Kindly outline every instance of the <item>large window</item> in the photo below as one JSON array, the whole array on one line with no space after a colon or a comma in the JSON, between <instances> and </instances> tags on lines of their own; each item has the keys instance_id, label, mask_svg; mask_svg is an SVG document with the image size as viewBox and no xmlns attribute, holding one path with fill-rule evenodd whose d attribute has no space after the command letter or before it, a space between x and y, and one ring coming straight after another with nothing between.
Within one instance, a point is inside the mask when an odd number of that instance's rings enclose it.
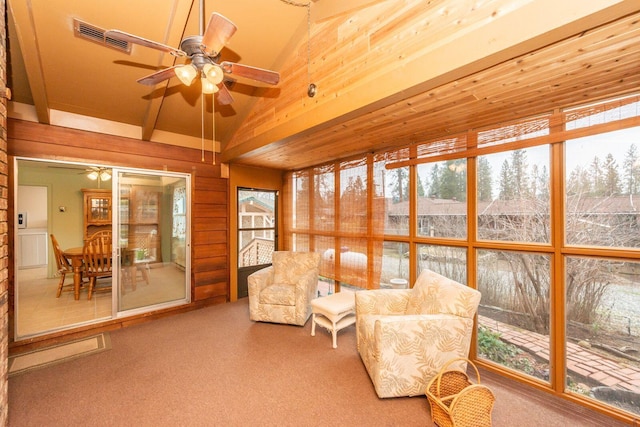
<instances>
[{"instance_id":1,"label":"large window","mask_svg":"<svg viewBox=\"0 0 640 427\"><path fill-rule=\"evenodd\" d=\"M616 407L640 415L640 359L636 353L640 348L640 220L640 96L632 96L467 132L444 139L416 143L396 151L374 154L290 174L286 238L293 245L323 252L324 276L364 288L383 288L411 286L422 269L429 269L482 291L473 356L481 363L499 368L580 401Z\"/></svg>"}]
</instances>

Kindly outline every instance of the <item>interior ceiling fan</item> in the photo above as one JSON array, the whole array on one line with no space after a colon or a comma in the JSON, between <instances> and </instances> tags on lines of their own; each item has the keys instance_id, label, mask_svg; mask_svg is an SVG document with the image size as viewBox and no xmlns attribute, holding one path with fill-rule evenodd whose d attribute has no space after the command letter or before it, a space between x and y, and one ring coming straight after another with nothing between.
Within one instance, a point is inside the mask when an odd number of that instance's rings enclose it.
<instances>
[{"instance_id":1,"label":"interior ceiling fan","mask_svg":"<svg viewBox=\"0 0 640 427\"><path fill-rule=\"evenodd\" d=\"M199 74L203 93L217 93L219 105L227 105L233 102L233 98L223 82L225 74L243 77L273 85L279 84L279 73L268 70L227 61L219 62L221 51L237 29L234 23L219 13L212 13L205 30L203 31L204 0L200 0L200 35L187 36L182 40L179 49L151 40L115 29L108 30L104 33L104 37L140 45L169 53L177 57L185 57L191 60L185 64L175 65L158 71L137 80L141 84L154 85L175 76L184 84L189 86Z\"/></svg>"}]
</instances>

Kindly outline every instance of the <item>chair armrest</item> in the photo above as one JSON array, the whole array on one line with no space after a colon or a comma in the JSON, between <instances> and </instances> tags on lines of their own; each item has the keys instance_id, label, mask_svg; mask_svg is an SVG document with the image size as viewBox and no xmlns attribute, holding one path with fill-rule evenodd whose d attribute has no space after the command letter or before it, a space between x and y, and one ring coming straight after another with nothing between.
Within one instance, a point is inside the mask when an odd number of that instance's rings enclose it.
<instances>
[{"instance_id":1,"label":"chair armrest","mask_svg":"<svg viewBox=\"0 0 640 427\"><path fill-rule=\"evenodd\" d=\"M446 329L453 328L457 325L465 326L468 325L473 325L473 319L458 316L451 314L416 314L414 315L387 315L389 316L380 315L376 316L376 323L379 323L381 328L388 330L400 330L404 328L413 328L417 326L421 331L425 328L434 328L434 327Z\"/></svg>"},{"instance_id":2,"label":"chair armrest","mask_svg":"<svg viewBox=\"0 0 640 427\"><path fill-rule=\"evenodd\" d=\"M447 314L420 314L416 315L384 316L374 316L373 335L378 347L383 353L390 349L390 356L401 352L398 348L413 349L418 357L422 357L424 351L434 348L434 354L453 352L462 357L467 357L474 325L473 319Z\"/></svg>"},{"instance_id":3,"label":"chair armrest","mask_svg":"<svg viewBox=\"0 0 640 427\"><path fill-rule=\"evenodd\" d=\"M269 266L255 272L248 276L248 290L249 294L259 295L260 291L273 282L274 274L274 270L273 266Z\"/></svg>"},{"instance_id":4,"label":"chair armrest","mask_svg":"<svg viewBox=\"0 0 640 427\"><path fill-rule=\"evenodd\" d=\"M356 292L355 296L356 306L356 315L363 315L372 314L381 315L399 315L404 314L408 303L411 291L407 289L376 289Z\"/></svg>"}]
</instances>

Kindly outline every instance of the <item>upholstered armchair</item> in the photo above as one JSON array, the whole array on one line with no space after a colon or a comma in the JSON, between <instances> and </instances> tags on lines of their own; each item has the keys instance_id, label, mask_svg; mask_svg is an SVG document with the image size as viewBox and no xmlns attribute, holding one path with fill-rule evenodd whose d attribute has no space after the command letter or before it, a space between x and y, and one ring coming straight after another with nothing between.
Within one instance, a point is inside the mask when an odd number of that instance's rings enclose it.
<instances>
[{"instance_id":1,"label":"upholstered armchair","mask_svg":"<svg viewBox=\"0 0 640 427\"><path fill-rule=\"evenodd\" d=\"M250 320L257 321L290 324L304 326L311 313L310 301L317 296L317 290L320 260L320 253L303 252L277 251L272 253L272 265L251 274L248 278L248 289L250 312Z\"/></svg>"},{"instance_id":2,"label":"upholstered armchair","mask_svg":"<svg viewBox=\"0 0 640 427\"><path fill-rule=\"evenodd\" d=\"M380 398L423 395L429 382L450 359L468 357L475 316L481 297L480 292L431 271L423 269L412 289L382 289L356 292L356 327L358 351L375 388L377 394ZM450 365L451 369L466 369L466 361L459 361Z\"/></svg>"}]
</instances>

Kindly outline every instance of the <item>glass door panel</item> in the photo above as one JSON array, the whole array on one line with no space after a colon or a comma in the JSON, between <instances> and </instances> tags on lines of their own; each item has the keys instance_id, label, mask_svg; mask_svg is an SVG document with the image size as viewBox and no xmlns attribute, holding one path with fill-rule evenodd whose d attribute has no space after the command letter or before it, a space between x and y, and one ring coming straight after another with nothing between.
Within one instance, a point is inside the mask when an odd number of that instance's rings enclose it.
<instances>
[{"instance_id":1,"label":"glass door panel","mask_svg":"<svg viewBox=\"0 0 640 427\"><path fill-rule=\"evenodd\" d=\"M118 200L117 205L119 246L118 297L117 306L119 312L134 310L143 311L165 305L183 304L189 300L188 273L188 254L187 213L188 177L183 175L157 174L134 172L120 172L118 176Z\"/></svg>"},{"instance_id":2,"label":"glass door panel","mask_svg":"<svg viewBox=\"0 0 640 427\"><path fill-rule=\"evenodd\" d=\"M250 274L270 264L272 252L278 247L276 239L277 233L277 191L248 189L238 189L238 298L248 297L247 278Z\"/></svg>"}]
</instances>

